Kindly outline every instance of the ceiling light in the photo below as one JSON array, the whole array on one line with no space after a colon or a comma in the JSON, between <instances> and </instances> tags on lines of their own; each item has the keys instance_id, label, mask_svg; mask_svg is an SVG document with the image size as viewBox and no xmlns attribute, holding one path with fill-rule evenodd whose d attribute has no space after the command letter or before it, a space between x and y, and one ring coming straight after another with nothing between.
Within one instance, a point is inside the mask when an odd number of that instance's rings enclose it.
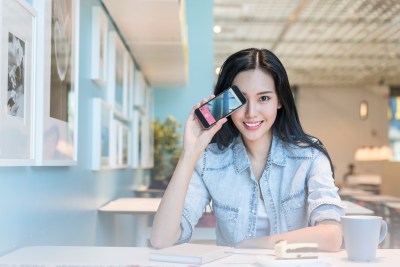
<instances>
[{"instance_id":1,"label":"ceiling light","mask_svg":"<svg viewBox=\"0 0 400 267\"><path fill-rule=\"evenodd\" d=\"M359 111L359 115L361 120L366 120L368 116L368 105L367 101L362 101L360 104Z\"/></svg>"},{"instance_id":2,"label":"ceiling light","mask_svg":"<svg viewBox=\"0 0 400 267\"><path fill-rule=\"evenodd\" d=\"M382 146L364 146L357 149L355 153L355 160L358 161L372 161L387 160L391 160L393 155L393 151L392 150L389 146L384 145Z\"/></svg>"},{"instance_id":3,"label":"ceiling light","mask_svg":"<svg viewBox=\"0 0 400 267\"><path fill-rule=\"evenodd\" d=\"M220 33L222 29L221 26L217 25L216 24L213 28L214 33L218 34L219 33Z\"/></svg>"}]
</instances>

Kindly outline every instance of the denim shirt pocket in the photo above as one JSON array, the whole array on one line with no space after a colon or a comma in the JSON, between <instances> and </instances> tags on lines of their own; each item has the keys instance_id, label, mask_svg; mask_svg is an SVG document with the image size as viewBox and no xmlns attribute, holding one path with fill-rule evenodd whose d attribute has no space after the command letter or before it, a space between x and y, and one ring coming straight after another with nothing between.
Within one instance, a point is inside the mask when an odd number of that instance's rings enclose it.
<instances>
[{"instance_id":1,"label":"denim shirt pocket","mask_svg":"<svg viewBox=\"0 0 400 267\"><path fill-rule=\"evenodd\" d=\"M289 232L290 231L306 227L307 225L307 214L306 199L306 195L304 190L293 193L290 194L282 200L281 205L284 215Z\"/></svg>"},{"instance_id":2,"label":"denim shirt pocket","mask_svg":"<svg viewBox=\"0 0 400 267\"><path fill-rule=\"evenodd\" d=\"M232 206L222 204L217 202L213 200L213 210L216 217L217 223L217 240L222 241L223 245L230 245L234 244L237 239L235 235L237 234L236 227L238 218L239 210L238 208L230 207Z\"/></svg>"}]
</instances>

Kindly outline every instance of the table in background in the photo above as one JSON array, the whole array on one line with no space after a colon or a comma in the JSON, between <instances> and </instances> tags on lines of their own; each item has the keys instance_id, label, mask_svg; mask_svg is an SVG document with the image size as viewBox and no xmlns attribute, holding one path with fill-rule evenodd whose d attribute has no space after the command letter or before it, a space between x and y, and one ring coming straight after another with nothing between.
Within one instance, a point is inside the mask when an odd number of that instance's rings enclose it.
<instances>
[{"instance_id":1,"label":"table in background","mask_svg":"<svg viewBox=\"0 0 400 267\"><path fill-rule=\"evenodd\" d=\"M165 189L158 189L150 188L147 186L141 186L133 188L133 192L140 197L162 197L165 191Z\"/></svg>"},{"instance_id":2,"label":"table in background","mask_svg":"<svg viewBox=\"0 0 400 267\"><path fill-rule=\"evenodd\" d=\"M370 191L371 193L378 194L380 193L380 187L382 183L382 178L380 175L374 174L354 174L356 175L352 175L348 176L347 181L347 185L351 187L356 187L360 189L362 189L366 191Z\"/></svg>"},{"instance_id":3,"label":"table in background","mask_svg":"<svg viewBox=\"0 0 400 267\"><path fill-rule=\"evenodd\" d=\"M366 196L373 195L373 193L369 191L366 191L361 189L345 187L339 190L338 193L343 200L345 200L352 201L354 196Z\"/></svg>"},{"instance_id":4,"label":"table in background","mask_svg":"<svg viewBox=\"0 0 400 267\"><path fill-rule=\"evenodd\" d=\"M149 261L149 252L153 249L144 247L96 247L74 246L36 246L22 248L1 257L0 258L0 265L5 265L17 267L26 265L58 266L69 267L69 265L76 267L83 266L87 267L94 266L126 266L130 265L153 266L188 266L188 264L183 264ZM348 267L357 266L380 267L390 267L399 266L400 258L400 249L379 249L377 253L377 258L374 262L362 263L350 262L347 258L345 251L341 251L336 253L320 253L319 258L331 258L332 267ZM275 256L267 256L274 251L265 249L236 249L235 252L240 254L235 254L207 264L201 265L206 267L225 266L233 266L237 267L254 266L261 253L263 259L273 259Z\"/></svg>"},{"instance_id":5,"label":"table in background","mask_svg":"<svg viewBox=\"0 0 400 267\"><path fill-rule=\"evenodd\" d=\"M99 209L100 212L115 214L128 214L137 215L137 244L140 246L147 246L148 242L149 231L148 230L149 216L155 214L161 201L161 198L121 198L110 202ZM348 201L342 201L343 204L347 206L346 211L346 215L370 215L374 212L371 210ZM215 239L215 233L214 229L207 227L203 227L201 228L196 228L196 230L193 234L193 239L207 239L205 240ZM211 208L207 206L205 213L211 213Z\"/></svg>"},{"instance_id":6,"label":"table in background","mask_svg":"<svg viewBox=\"0 0 400 267\"><path fill-rule=\"evenodd\" d=\"M394 243L397 234L393 231L394 229L391 224L391 218L390 211L387 204L392 203L400 203L400 198L395 196L387 195L379 195L363 196L353 196L354 200L359 204L363 205L368 208L373 210L377 216L381 216L389 225L389 230L388 235L384 242L383 242L382 246L386 248L393 248L392 244Z\"/></svg>"},{"instance_id":7,"label":"table in background","mask_svg":"<svg viewBox=\"0 0 400 267\"><path fill-rule=\"evenodd\" d=\"M161 201L161 198L121 198L110 202L100 208L99 211L104 212L120 214L145 214L143 215L151 214L155 214ZM347 206L345 211L347 215L369 215L373 214L373 211L369 209L355 203L348 201L343 200L342 203ZM207 206L206 212L210 212L211 214L211 209Z\"/></svg>"},{"instance_id":8,"label":"table in background","mask_svg":"<svg viewBox=\"0 0 400 267\"><path fill-rule=\"evenodd\" d=\"M365 207L359 205L350 201L343 200L341 204L345 204L347 208L345 210L345 214L348 215L373 215L374 213L374 211Z\"/></svg>"},{"instance_id":9,"label":"table in background","mask_svg":"<svg viewBox=\"0 0 400 267\"><path fill-rule=\"evenodd\" d=\"M400 198L398 197L387 195L369 195L371 196L365 195L360 195L358 196L354 196L353 199L359 203L364 202L367 207L370 208L375 211L375 214L384 218L387 219L388 215L387 206L386 208L386 203L399 202L400 202Z\"/></svg>"},{"instance_id":10,"label":"table in background","mask_svg":"<svg viewBox=\"0 0 400 267\"><path fill-rule=\"evenodd\" d=\"M393 248L400 248L400 202L388 202L390 203L385 203L385 206L388 208L389 212L389 218L388 225L389 223L390 243L390 247Z\"/></svg>"},{"instance_id":11,"label":"table in background","mask_svg":"<svg viewBox=\"0 0 400 267\"><path fill-rule=\"evenodd\" d=\"M147 246L148 244L149 231L148 228L149 219L150 215L155 215L160 204L162 198L121 198L110 202L99 209L100 212L115 214L126 214L137 215L137 244L140 246ZM196 228L196 235L194 232L193 238L202 239L215 239L215 232L210 230L207 226L202 228ZM205 212L210 214L211 210L209 206L207 206Z\"/></svg>"},{"instance_id":12,"label":"table in background","mask_svg":"<svg viewBox=\"0 0 400 267\"><path fill-rule=\"evenodd\" d=\"M154 215L156 212L161 201L161 198L121 198L110 202L99 209L100 212L116 214L130 214L137 215L137 227L136 225L137 240L136 244L140 246L147 246L148 242L148 232L149 215Z\"/></svg>"}]
</instances>

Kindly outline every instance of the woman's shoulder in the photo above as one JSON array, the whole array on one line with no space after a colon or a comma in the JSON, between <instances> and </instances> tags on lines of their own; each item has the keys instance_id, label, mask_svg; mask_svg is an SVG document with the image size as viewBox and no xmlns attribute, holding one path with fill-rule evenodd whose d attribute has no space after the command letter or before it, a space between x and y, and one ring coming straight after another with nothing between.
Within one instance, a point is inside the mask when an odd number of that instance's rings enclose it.
<instances>
[{"instance_id":1,"label":"woman's shoulder","mask_svg":"<svg viewBox=\"0 0 400 267\"><path fill-rule=\"evenodd\" d=\"M210 159L217 160L217 159L220 160L231 156L232 148L233 148L232 144L226 147L223 147L219 145L216 143L212 143L208 145L204 153L205 156Z\"/></svg>"},{"instance_id":2,"label":"woman's shoulder","mask_svg":"<svg viewBox=\"0 0 400 267\"><path fill-rule=\"evenodd\" d=\"M202 153L200 162L203 168L206 169L216 169L223 168L233 163L234 157L234 144L230 144L229 146L225 147L220 146L216 143L212 143L207 146L207 147L203 153Z\"/></svg>"},{"instance_id":3,"label":"woman's shoulder","mask_svg":"<svg viewBox=\"0 0 400 267\"><path fill-rule=\"evenodd\" d=\"M287 157L292 158L305 158L312 159L318 157L321 153L318 149L312 146L308 143L304 142L290 143L282 141L284 140L279 139L280 144L285 152L284 152ZM318 143L319 139L313 138L309 141L313 142Z\"/></svg>"},{"instance_id":4,"label":"woman's shoulder","mask_svg":"<svg viewBox=\"0 0 400 267\"><path fill-rule=\"evenodd\" d=\"M232 144L226 147L224 147L220 145L217 143L211 143L207 146L206 151L207 153L219 155L220 154L228 153L226 152L231 148Z\"/></svg>"}]
</instances>

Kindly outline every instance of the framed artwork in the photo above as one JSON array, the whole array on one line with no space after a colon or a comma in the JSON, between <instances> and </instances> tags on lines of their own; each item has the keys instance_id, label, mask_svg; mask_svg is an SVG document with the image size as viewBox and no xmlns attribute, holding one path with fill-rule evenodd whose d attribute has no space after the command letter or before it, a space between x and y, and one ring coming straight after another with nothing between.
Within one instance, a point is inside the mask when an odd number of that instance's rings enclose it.
<instances>
[{"instance_id":1,"label":"framed artwork","mask_svg":"<svg viewBox=\"0 0 400 267\"><path fill-rule=\"evenodd\" d=\"M152 127L153 110L152 101L152 93L151 89L146 87L144 91L144 108L145 112L142 116L142 134L141 143L142 141L141 150L141 166L144 168L152 168L154 164L153 149L154 151L154 137Z\"/></svg>"},{"instance_id":2,"label":"framed artwork","mask_svg":"<svg viewBox=\"0 0 400 267\"><path fill-rule=\"evenodd\" d=\"M113 158L112 160L113 130L113 122L114 124L113 116L113 110L111 106L100 98L96 98L92 100L92 169L95 170L110 169L112 165Z\"/></svg>"},{"instance_id":3,"label":"framed artwork","mask_svg":"<svg viewBox=\"0 0 400 267\"><path fill-rule=\"evenodd\" d=\"M120 38L116 32L112 31L109 34L109 53L108 70L109 80L108 78L107 100L114 108L116 112L122 113L121 117L122 116L128 117L127 111L128 109L126 99L128 99L127 77L128 73L128 53Z\"/></svg>"},{"instance_id":4,"label":"framed artwork","mask_svg":"<svg viewBox=\"0 0 400 267\"><path fill-rule=\"evenodd\" d=\"M35 129L34 125L35 111L35 92L36 35L36 31L37 15L35 10L23 0L4 0L0 2L0 32L1 36L0 49L0 58L1 56L0 70L0 166L27 166L35 164L35 146L34 133Z\"/></svg>"},{"instance_id":5,"label":"framed artwork","mask_svg":"<svg viewBox=\"0 0 400 267\"><path fill-rule=\"evenodd\" d=\"M123 95L124 95L122 103L122 111L123 115L129 118L131 114L129 110L130 105L132 98L131 99L132 95L131 92L133 91L134 83L133 85L134 69L135 69L133 61L129 53L127 51L125 54L124 66L125 70L124 69L123 90Z\"/></svg>"},{"instance_id":6,"label":"framed artwork","mask_svg":"<svg viewBox=\"0 0 400 267\"><path fill-rule=\"evenodd\" d=\"M37 125L37 143L38 147L36 155L37 165L58 166L75 165L77 161L77 137L78 127L77 123L78 105L78 97L79 57L78 53L79 49L79 1L73 0L34 0L34 6L44 19L38 22L38 41L43 44L38 51L38 69L43 70L43 75L38 75L38 79L37 86L43 90L38 92L36 102L42 116L38 116Z\"/></svg>"},{"instance_id":7,"label":"framed artwork","mask_svg":"<svg viewBox=\"0 0 400 267\"><path fill-rule=\"evenodd\" d=\"M134 102L135 95L136 81L135 77L136 69L135 65L132 60L131 62L133 63L129 65L128 70L128 93L129 97L128 108L128 116L131 120L133 118L134 114L133 115L135 108L135 100Z\"/></svg>"},{"instance_id":8,"label":"framed artwork","mask_svg":"<svg viewBox=\"0 0 400 267\"><path fill-rule=\"evenodd\" d=\"M138 109L141 113L144 113L144 98L146 82L142 73L139 69L138 71L135 72L135 79L133 103L134 109Z\"/></svg>"},{"instance_id":9,"label":"framed artwork","mask_svg":"<svg viewBox=\"0 0 400 267\"><path fill-rule=\"evenodd\" d=\"M114 120L115 137L115 145L113 146L115 149L115 154L114 161L112 165L116 168L125 168L129 166L130 160L130 130L127 125L126 125L120 121L116 120Z\"/></svg>"},{"instance_id":10,"label":"framed artwork","mask_svg":"<svg viewBox=\"0 0 400 267\"><path fill-rule=\"evenodd\" d=\"M134 86L132 101L132 110L133 116L131 125L132 135L131 150L132 148L132 160L131 166L134 168L151 168L154 164L153 156L154 144L154 139L151 121L153 117L153 112L152 91L148 87L144 78L140 71L135 71Z\"/></svg>"},{"instance_id":11,"label":"framed artwork","mask_svg":"<svg viewBox=\"0 0 400 267\"><path fill-rule=\"evenodd\" d=\"M132 168L140 168L140 146L139 148L140 142L140 120L141 116L139 111L135 109L136 110L133 110L131 127L132 133L132 140L131 145L132 157L131 164Z\"/></svg>"},{"instance_id":12,"label":"framed artwork","mask_svg":"<svg viewBox=\"0 0 400 267\"><path fill-rule=\"evenodd\" d=\"M125 166L126 167L130 165L131 159L131 133L130 128L125 125L124 124L121 128L122 133L121 136L122 141L121 142L121 165Z\"/></svg>"},{"instance_id":13,"label":"framed artwork","mask_svg":"<svg viewBox=\"0 0 400 267\"><path fill-rule=\"evenodd\" d=\"M144 114L145 114L143 106L143 95L145 83L144 78L140 70L136 70L134 77L134 89L132 92L132 121L131 125L132 133L132 142L131 146L132 152L132 168L136 168L138 169L144 167L142 166L143 160L141 159L143 156L142 148L143 146L143 134Z\"/></svg>"},{"instance_id":14,"label":"framed artwork","mask_svg":"<svg viewBox=\"0 0 400 267\"><path fill-rule=\"evenodd\" d=\"M92 46L91 53L92 51L91 74L91 79L95 82L100 86L105 86L107 78L107 63L108 29L108 19L104 11L101 6L92 6Z\"/></svg>"}]
</instances>

